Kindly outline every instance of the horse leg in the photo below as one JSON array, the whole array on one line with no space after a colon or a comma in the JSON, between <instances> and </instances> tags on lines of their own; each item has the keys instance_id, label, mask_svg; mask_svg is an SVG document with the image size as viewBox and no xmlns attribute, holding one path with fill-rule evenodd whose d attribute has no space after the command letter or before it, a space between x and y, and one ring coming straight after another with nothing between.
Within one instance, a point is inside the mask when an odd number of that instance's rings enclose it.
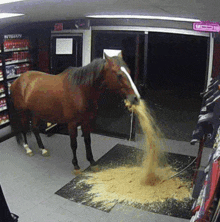
<instances>
[{"instance_id":1,"label":"horse leg","mask_svg":"<svg viewBox=\"0 0 220 222\"><path fill-rule=\"evenodd\" d=\"M91 148L91 143L90 128L88 124L83 124L81 125L84 139L86 150L86 156L88 161L90 162L91 166L95 166L96 164L96 162L94 160Z\"/></svg>"},{"instance_id":2,"label":"horse leg","mask_svg":"<svg viewBox=\"0 0 220 222\"><path fill-rule=\"evenodd\" d=\"M37 127L39 120L36 119L38 118L33 118L32 123L32 130L34 134L38 144L40 151L41 149L42 155L42 156L46 157L50 156L49 151L46 149L45 148L43 144L42 140L40 136L38 126Z\"/></svg>"},{"instance_id":3,"label":"horse leg","mask_svg":"<svg viewBox=\"0 0 220 222\"><path fill-rule=\"evenodd\" d=\"M76 123L69 123L68 125L68 129L70 137L70 141L71 147L73 154L72 164L74 165L74 169L77 171L81 169L80 168L78 164L77 155L76 157L77 143L77 138L78 134L77 131L77 127Z\"/></svg>"},{"instance_id":4,"label":"horse leg","mask_svg":"<svg viewBox=\"0 0 220 222\"><path fill-rule=\"evenodd\" d=\"M32 151L29 147L27 141L27 137L26 132L23 131L22 133L24 138L24 142L23 147L25 148L26 152L27 155L31 157L32 156L34 155Z\"/></svg>"},{"instance_id":5,"label":"horse leg","mask_svg":"<svg viewBox=\"0 0 220 222\"><path fill-rule=\"evenodd\" d=\"M18 143L21 143L22 139L22 135L23 133L24 143L23 141L23 146L26 151L26 154L31 157L32 156L34 155L31 149L29 148L27 140L27 133L29 130L29 122L28 113L24 112L23 112L19 115L21 115L21 125L22 131L21 129L21 134L16 135Z\"/></svg>"},{"instance_id":6,"label":"horse leg","mask_svg":"<svg viewBox=\"0 0 220 222\"><path fill-rule=\"evenodd\" d=\"M41 149L42 156L46 157L50 156L49 150L45 149L44 145L43 144L42 140L39 133L38 129L33 129L33 132L37 141L40 151Z\"/></svg>"}]
</instances>

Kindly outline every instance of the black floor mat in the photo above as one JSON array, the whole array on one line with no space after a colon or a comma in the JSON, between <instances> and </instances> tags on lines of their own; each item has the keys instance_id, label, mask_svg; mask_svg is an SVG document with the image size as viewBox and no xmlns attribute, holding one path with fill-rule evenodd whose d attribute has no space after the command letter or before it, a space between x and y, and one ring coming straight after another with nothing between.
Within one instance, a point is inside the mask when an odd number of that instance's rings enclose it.
<instances>
[{"instance_id":1,"label":"black floor mat","mask_svg":"<svg viewBox=\"0 0 220 222\"><path fill-rule=\"evenodd\" d=\"M55 193L62 197L75 202L84 204L106 212L110 212L113 207L118 203L116 202L111 205L107 206L102 203L101 202L97 204L92 202L92 197L88 196L87 192L92 188L81 181L87 178L83 174L78 176L71 181L62 188ZM143 156L143 151L139 149L133 147L117 144L107 153L101 158L97 162L101 170L108 168L114 168L125 165L130 164L136 165L140 164L139 157ZM135 207L144 210L156 213L182 218L189 219L191 218L191 208L193 201L189 198L187 198L182 201L177 201L174 199L169 199L161 204L161 202L150 204L147 203L143 205L138 204L133 206ZM170 165L178 172L182 169L188 165L193 161L194 157L182 155L177 154L167 153L167 160ZM194 165L193 165L182 173L180 177L191 181L192 180ZM90 167L85 170L85 172L91 171Z\"/></svg>"}]
</instances>

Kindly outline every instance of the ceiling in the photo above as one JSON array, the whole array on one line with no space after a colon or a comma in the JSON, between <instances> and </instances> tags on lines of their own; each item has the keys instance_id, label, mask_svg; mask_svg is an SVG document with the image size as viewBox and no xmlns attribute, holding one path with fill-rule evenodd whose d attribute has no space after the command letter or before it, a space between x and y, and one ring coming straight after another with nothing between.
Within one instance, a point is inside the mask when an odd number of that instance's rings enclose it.
<instances>
[{"instance_id":1,"label":"ceiling","mask_svg":"<svg viewBox=\"0 0 220 222\"><path fill-rule=\"evenodd\" d=\"M108 14L115 15L113 14L140 15L163 16L175 17L194 18L203 21L208 21L220 22L220 15L219 11L220 7L220 0L24 0L23 2L9 3L4 5L0 5L0 13L8 12L21 13L25 14L24 16L2 19L0 21L0 28L12 25L10 24L51 21L58 21L71 20L77 18L84 18L89 15L99 14Z\"/></svg>"}]
</instances>

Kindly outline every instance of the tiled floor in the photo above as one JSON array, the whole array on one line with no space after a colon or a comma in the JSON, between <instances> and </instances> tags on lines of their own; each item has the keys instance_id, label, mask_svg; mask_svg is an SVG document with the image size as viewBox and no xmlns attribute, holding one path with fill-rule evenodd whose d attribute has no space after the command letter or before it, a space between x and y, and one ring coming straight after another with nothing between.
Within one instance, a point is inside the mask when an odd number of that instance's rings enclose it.
<instances>
[{"instance_id":1,"label":"tiled floor","mask_svg":"<svg viewBox=\"0 0 220 222\"><path fill-rule=\"evenodd\" d=\"M183 222L188 220L166 216L139 210L131 207L125 207L121 205L117 205L108 213L67 200L59 196L54 194L58 190L75 177L72 173L73 167L71 162L72 154L69 143L69 137L65 135L54 135L48 138L46 135L42 135L43 142L50 151L51 156L47 158L42 157L38 150L35 139L32 135L29 139L29 144L35 154L33 157L26 156L24 150L17 145L15 138L12 138L0 144L0 182L7 202L11 211L19 216L19 222L109 222L140 221L159 222ZM119 143L140 148L141 136L138 135L137 142L132 142L120 139L92 134L92 141L93 153L96 160L102 156L114 146ZM167 147L169 152L187 155L196 156L198 151L198 145L192 146L188 142L184 142L171 140L166 140ZM83 139L79 132L78 143L78 158L80 167L84 169L90 165L86 159ZM206 165L211 149L204 149L202 161L202 165Z\"/></svg>"}]
</instances>

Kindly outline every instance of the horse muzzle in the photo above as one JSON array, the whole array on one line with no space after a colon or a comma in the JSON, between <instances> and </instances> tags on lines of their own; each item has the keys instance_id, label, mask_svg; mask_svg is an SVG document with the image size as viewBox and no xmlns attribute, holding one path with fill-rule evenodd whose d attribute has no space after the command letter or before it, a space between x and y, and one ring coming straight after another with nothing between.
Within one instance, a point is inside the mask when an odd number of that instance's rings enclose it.
<instances>
[{"instance_id":1,"label":"horse muzzle","mask_svg":"<svg viewBox=\"0 0 220 222\"><path fill-rule=\"evenodd\" d=\"M140 102L140 98L138 96L134 94L131 94L127 96L127 100L129 101L131 105L138 105Z\"/></svg>"}]
</instances>

